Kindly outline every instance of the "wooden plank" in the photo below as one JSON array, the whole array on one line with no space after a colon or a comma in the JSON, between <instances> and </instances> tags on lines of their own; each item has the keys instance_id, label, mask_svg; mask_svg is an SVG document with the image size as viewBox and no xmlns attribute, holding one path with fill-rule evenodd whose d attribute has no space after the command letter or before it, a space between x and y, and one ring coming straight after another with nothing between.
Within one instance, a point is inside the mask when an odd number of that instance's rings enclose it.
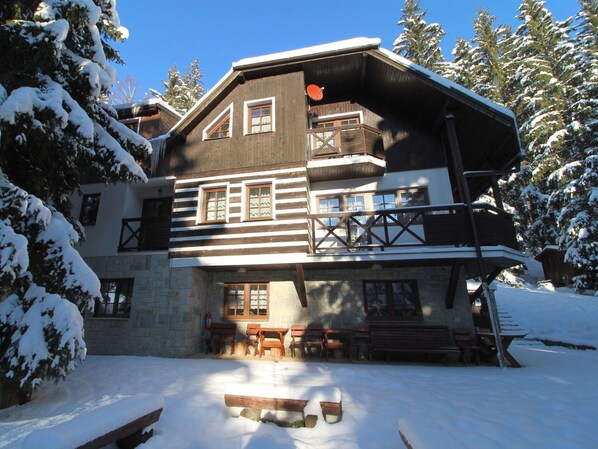
<instances>
[{"instance_id":1,"label":"wooden plank","mask_svg":"<svg viewBox=\"0 0 598 449\"><path fill-rule=\"evenodd\" d=\"M452 309L454 304L458 282L459 277L461 270L461 264L458 260L454 260L453 262L449 279L449 282L445 299L445 305L446 309Z\"/></svg>"},{"instance_id":2,"label":"wooden plank","mask_svg":"<svg viewBox=\"0 0 598 449\"><path fill-rule=\"evenodd\" d=\"M452 162L452 166L457 187L459 198L457 198L457 202L465 202L465 197L463 183L463 172L464 172L459 143L456 130L454 114L448 112L445 116L445 126L447 134L450 159Z\"/></svg>"},{"instance_id":3,"label":"wooden plank","mask_svg":"<svg viewBox=\"0 0 598 449\"><path fill-rule=\"evenodd\" d=\"M308 307L307 301L307 297L305 284L303 268L302 264L296 264L296 269L298 281L297 286L297 291L299 298L301 304L304 309Z\"/></svg>"},{"instance_id":4,"label":"wooden plank","mask_svg":"<svg viewBox=\"0 0 598 449\"><path fill-rule=\"evenodd\" d=\"M78 447L77 449L99 449L111 443L116 442L132 435L158 421L163 408L160 408L122 426L83 445Z\"/></svg>"},{"instance_id":5,"label":"wooden plank","mask_svg":"<svg viewBox=\"0 0 598 449\"><path fill-rule=\"evenodd\" d=\"M224 397L225 405L229 407L247 407L259 409L274 410L297 412L302 412L307 404L309 400L304 400L285 398L270 398L250 396L245 396L225 394Z\"/></svg>"},{"instance_id":6,"label":"wooden plank","mask_svg":"<svg viewBox=\"0 0 598 449\"><path fill-rule=\"evenodd\" d=\"M342 402L337 402L321 401L320 404L322 411L323 414L326 415L342 416Z\"/></svg>"}]
</instances>

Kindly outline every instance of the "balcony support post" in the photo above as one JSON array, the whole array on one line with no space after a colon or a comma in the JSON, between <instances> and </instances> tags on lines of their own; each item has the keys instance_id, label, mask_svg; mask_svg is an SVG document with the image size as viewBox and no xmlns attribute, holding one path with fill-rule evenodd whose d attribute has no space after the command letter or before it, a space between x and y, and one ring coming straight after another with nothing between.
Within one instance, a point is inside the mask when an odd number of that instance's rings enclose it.
<instances>
[{"instance_id":1,"label":"balcony support post","mask_svg":"<svg viewBox=\"0 0 598 449\"><path fill-rule=\"evenodd\" d=\"M500 336L500 323L494 295L488 286L483 263L483 256L474 215L472 202L467 181L467 175L462 175L462 184L465 196L465 203L467 207L468 215L475 248L481 286L488 306L490 320L496 344L497 356L500 368L506 368L506 362L502 340Z\"/></svg>"},{"instance_id":2,"label":"balcony support post","mask_svg":"<svg viewBox=\"0 0 598 449\"><path fill-rule=\"evenodd\" d=\"M464 181L463 174L464 170L460 150L455 124L455 117L453 113L447 112L445 116L445 124L450 156L451 161L458 194L457 202L465 202Z\"/></svg>"},{"instance_id":3,"label":"balcony support post","mask_svg":"<svg viewBox=\"0 0 598 449\"><path fill-rule=\"evenodd\" d=\"M306 290L304 276L303 268L302 264L296 264L297 282L297 288L296 288L302 308L308 308Z\"/></svg>"},{"instance_id":4,"label":"balcony support post","mask_svg":"<svg viewBox=\"0 0 598 449\"><path fill-rule=\"evenodd\" d=\"M453 262L449 279L449 282L445 299L445 305L446 309L452 309L454 305L459 276L461 271L461 264L459 260L454 260Z\"/></svg>"}]
</instances>

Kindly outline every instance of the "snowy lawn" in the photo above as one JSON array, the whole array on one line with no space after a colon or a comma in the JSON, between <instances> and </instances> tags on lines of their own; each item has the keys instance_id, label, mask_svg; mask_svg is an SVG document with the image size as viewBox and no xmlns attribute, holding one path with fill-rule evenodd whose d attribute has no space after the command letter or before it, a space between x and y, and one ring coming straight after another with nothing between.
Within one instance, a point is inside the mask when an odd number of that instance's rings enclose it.
<instances>
[{"instance_id":1,"label":"snowy lawn","mask_svg":"<svg viewBox=\"0 0 598 449\"><path fill-rule=\"evenodd\" d=\"M598 447L598 433L595 428L598 415L598 351L580 351L558 347L524 346L516 342L511 348L514 355L525 367L521 369L501 369L487 366L475 367L415 364L292 362L261 361L251 358L235 360L189 359L168 359L149 357L112 357L90 356L79 369L63 383L43 385L30 404L0 411L0 447L19 448L24 437L34 430L68 420L123 397L143 393L161 394L164 398L164 410L151 439L142 448L252 449L289 448L403 448L399 433L399 420L406 431L418 431L422 445L413 449L444 448L449 440L463 448L588 449ZM291 429L227 416L223 399L224 392L230 383L249 384L335 386L341 389L344 415L340 423L327 425L320 416L315 429ZM555 313L572 315L568 322L591 321L596 324L598 317L598 299L576 296L577 300L564 311L559 307L563 294L551 293ZM526 291L500 287L497 293L499 300L517 319L538 309L538 304L516 313L502 300ZM557 319L550 315L551 303L543 301L543 320ZM545 291L527 290L527 297L545 295ZM549 332L547 327L533 332ZM566 337L559 329L558 338ZM596 344L591 341L578 341L587 344Z\"/></svg>"}]
</instances>

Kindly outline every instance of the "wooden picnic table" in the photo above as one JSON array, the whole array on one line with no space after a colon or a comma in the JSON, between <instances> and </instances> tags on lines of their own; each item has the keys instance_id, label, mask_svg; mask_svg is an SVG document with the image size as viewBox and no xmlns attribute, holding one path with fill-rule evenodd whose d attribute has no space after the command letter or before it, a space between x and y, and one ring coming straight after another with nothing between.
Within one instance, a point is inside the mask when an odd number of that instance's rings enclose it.
<instances>
[{"instance_id":1,"label":"wooden picnic table","mask_svg":"<svg viewBox=\"0 0 598 449\"><path fill-rule=\"evenodd\" d=\"M280 351L280 357L284 359L285 353L284 342L286 333L288 332L288 328L264 327L260 327L257 332L258 332L259 344L259 354L261 358L264 353L266 348L278 348Z\"/></svg>"},{"instance_id":2,"label":"wooden picnic table","mask_svg":"<svg viewBox=\"0 0 598 449\"><path fill-rule=\"evenodd\" d=\"M511 367L520 368L521 365L508 350L509 347L514 339L519 338L524 338L527 334L519 333L510 333L506 332L500 334L501 341L505 359ZM499 365L496 348L496 341L494 333L485 331L477 331L476 333L479 339L484 346L492 351L492 355L490 361L498 366Z\"/></svg>"}]
</instances>

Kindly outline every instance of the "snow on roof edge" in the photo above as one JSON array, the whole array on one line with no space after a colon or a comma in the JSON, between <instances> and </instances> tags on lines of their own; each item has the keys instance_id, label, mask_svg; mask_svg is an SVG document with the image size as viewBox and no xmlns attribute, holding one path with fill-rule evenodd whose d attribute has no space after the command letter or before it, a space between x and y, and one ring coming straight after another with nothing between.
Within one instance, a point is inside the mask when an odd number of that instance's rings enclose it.
<instances>
[{"instance_id":1,"label":"snow on roof edge","mask_svg":"<svg viewBox=\"0 0 598 449\"><path fill-rule=\"evenodd\" d=\"M510 118L516 123L516 118L513 111L490 100L454 82L423 67L395 53L381 47L379 50L381 52L387 57L405 67L413 70L427 77L433 81L451 90L457 91L469 97L475 101L497 112Z\"/></svg>"},{"instance_id":2,"label":"snow on roof edge","mask_svg":"<svg viewBox=\"0 0 598 449\"><path fill-rule=\"evenodd\" d=\"M136 102L128 103L124 103L111 106L116 110L123 109L131 109L135 107L138 107L152 105L158 105L171 112L180 118L182 115L175 110L167 103L160 99L156 98L147 98Z\"/></svg>"},{"instance_id":3,"label":"snow on roof edge","mask_svg":"<svg viewBox=\"0 0 598 449\"><path fill-rule=\"evenodd\" d=\"M292 59L309 56L322 55L337 53L352 50L356 50L372 48L379 48L381 43L381 38L373 38L360 37L298 49L249 58L245 58L232 64L232 68L236 70L241 70L249 66L264 64L284 60Z\"/></svg>"}]
</instances>

